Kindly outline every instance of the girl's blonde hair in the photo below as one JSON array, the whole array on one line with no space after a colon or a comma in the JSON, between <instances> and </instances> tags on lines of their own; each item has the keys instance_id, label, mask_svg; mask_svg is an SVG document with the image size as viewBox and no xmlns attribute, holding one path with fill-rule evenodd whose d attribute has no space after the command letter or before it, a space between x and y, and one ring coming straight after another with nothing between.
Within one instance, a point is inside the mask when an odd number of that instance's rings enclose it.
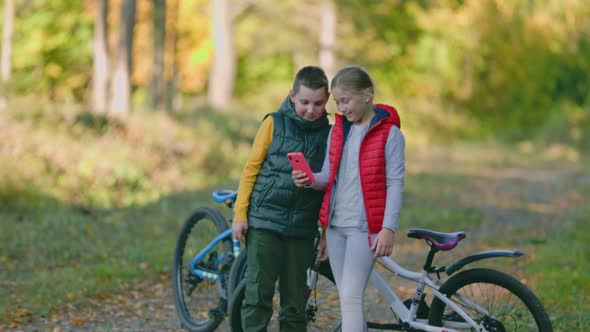
<instances>
[{"instance_id":1,"label":"girl's blonde hair","mask_svg":"<svg viewBox=\"0 0 590 332\"><path fill-rule=\"evenodd\" d=\"M362 67L357 65L352 65L341 68L333 78L331 82L331 91L336 87L350 89L356 92L360 93L364 92L368 89L370 89L371 94L374 90L374 85L372 80L370 76L366 70Z\"/></svg>"}]
</instances>

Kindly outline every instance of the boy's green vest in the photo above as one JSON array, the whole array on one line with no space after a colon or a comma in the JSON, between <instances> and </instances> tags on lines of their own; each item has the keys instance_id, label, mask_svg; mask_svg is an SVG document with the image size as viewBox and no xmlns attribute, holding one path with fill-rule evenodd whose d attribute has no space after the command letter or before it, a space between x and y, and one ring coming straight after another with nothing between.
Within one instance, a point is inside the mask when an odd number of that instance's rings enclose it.
<instances>
[{"instance_id":1,"label":"boy's green vest","mask_svg":"<svg viewBox=\"0 0 590 332\"><path fill-rule=\"evenodd\" d=\"M313 172L320 172L326 152L326 143L330 128L326 114L321 118L315 121L308 121L300 117L295 113L293 105L288 96L277 112L269 114L273 119L274 129L271 143L254 185L251 196L248 213L248 223L251 228L269 230L287 236L312 238L318 231L318 218L324 192L308 188L299 188L294 185L291 175L292 168L286 156L288 152L303 152Z\"/></svg>"}]
</instances>

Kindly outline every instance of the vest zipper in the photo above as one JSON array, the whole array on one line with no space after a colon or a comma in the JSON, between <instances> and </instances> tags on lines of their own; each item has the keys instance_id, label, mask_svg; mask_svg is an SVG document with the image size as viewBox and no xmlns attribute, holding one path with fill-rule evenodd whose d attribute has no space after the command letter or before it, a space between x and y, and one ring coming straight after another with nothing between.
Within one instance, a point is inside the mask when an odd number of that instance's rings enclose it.
<instances>
[{"instance_id":1,"label":"vest zipper","mask_svg":"<svg viewBox=\"0 0 590 332\"><path fill-rule=\"evenodd\" d=\"M297 200L301 189L297 187L296 190L294 199L292 200L291 201L289 208L288 229L291 229L293 225L293 210L295 203Z\"/></svg>"},{"instance_id":2,"label":"vest zipper","mask_svg":"<svg viewBox=\"0 0 590 332\"><path fill-rule=\"evenodd\" d=\"M369 216L367 212L367 203L363 188L364 186L363 175L362 177L361 166L362 158L360 158L363 145L364 142L369 133L375 129L383 120L384 119L379 119L374 125L369 127L367 131L363 137L359 148L359 175L361 187L361 192L364 205L365 213L367 221L368 230L369 238L369 246L371 246L371 236L372 226L369 220Z\"/></svg>"},{"instance_id":3,"label":"vest zipper","mask_svg":"<svg viewBox=\"0 0 590 332\"><path fill-rule=\"evenodd\" d=\"M273 185L277 181L273 179L266 188L262 195L257 201L255 207L257 208L260 206L264 199L266 199L266 198L272 189Z\"/></svg>"}]
</instances>

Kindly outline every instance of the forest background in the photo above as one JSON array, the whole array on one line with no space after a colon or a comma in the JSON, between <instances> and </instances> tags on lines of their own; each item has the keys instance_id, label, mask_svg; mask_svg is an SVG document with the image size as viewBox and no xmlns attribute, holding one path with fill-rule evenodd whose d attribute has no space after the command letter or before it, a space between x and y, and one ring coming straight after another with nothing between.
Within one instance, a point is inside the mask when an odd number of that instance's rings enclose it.
<instances>
[{"instance_id":1,"label":"forest background","mask_svg":"<svg viewBox=\"0 0 590 332\"><path fill-rule=\"evenodd\" d=\"M147 276L168 275L176 233L193 208L210 203L209 192L216 188L235 188L257 128L265 113L274 111L288 93L295 72L304 65L321 65L331 77L341 65L359 64L367 68L376 82L376 101L393 104L399 110L407 143L406 202L400 223L404 230L421 225L448 232L460 227L486 232L480 246L496 245L529 249L525 265L517 265L518 271L547 306L558 331L584 330L590 323L584 313L589 312L589 233L590 165L590 2L578 0L448 0L384 1L362 0L254 0L3 0L0 69L0 326L19 327L65 309L69 304L121 294ZM483 179L487 181L472 201L466 198ZM489 230L497 226L514 236L501 237ZM327 108L333 115L335 108L331 101ZM496 184L511 183L509 189Z\"/></svg>"}]
</instances>

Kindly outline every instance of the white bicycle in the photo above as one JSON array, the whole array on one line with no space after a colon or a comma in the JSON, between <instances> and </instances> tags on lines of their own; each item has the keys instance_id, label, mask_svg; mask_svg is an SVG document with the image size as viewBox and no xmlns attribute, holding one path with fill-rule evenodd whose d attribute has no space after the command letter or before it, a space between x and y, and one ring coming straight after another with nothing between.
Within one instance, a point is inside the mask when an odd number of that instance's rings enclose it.
<instances>
[{"instance_id":1,"label":"white bicycle","mask_svg":"<svg viewBox=\"0 0 590 332\"><path fill-rule=\"evenodd\" d=\"M437 267L432 265L436 252L452 250L466 236L465 232L445 233L419 229L413 229L408 232L407 237L424 240L430 247L422 272L407 271L388 256L377 259L377 263L393 274L416 283L415 295L410 299L403 302L375 267L370 277L371 283L378 291L396 318L390 323L367 322L368 328L382 330L446 332L455 331L501 332L508 331L531 331L552 332L552 324L542 304L534 293L520 281L506 273L491 269L472 268L456 273L468 264L485 259L500 257L518 258L525 254L519 251L497 250L484 251L467 256L447 266ZM339 315L334 313L333 307L325 312L316 303L322 303L321 298L329 297L333 298L335 294L313 291L307 305L314 310L314 323L325 321L321 325L330 327L330 331L340 331ZM308 277L310 289L315 289L318 272L311 269ZM243 290L238 287L233 295L235 305L240 305L243 298ZM434 295L429 307L425 301L427 292ZM444 283L439 279L442 272L450 277Z\"/></svg>"}]
</instances>

